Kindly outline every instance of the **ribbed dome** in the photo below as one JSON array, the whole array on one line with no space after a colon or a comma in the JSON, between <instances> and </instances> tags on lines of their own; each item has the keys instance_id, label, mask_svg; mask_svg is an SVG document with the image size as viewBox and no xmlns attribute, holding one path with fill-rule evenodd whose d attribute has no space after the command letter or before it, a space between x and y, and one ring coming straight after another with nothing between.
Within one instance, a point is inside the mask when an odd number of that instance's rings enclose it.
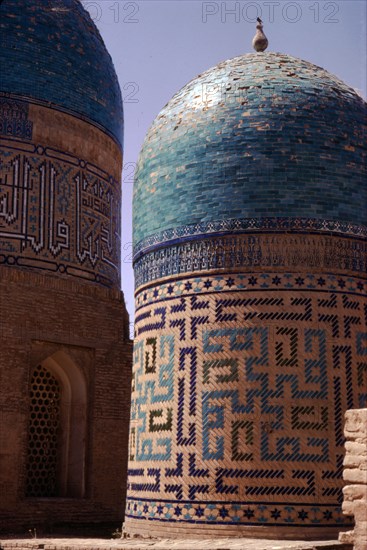
<instances>
[{"instance_id":1,"label":"ribbed dome","mask_svg":"<svg viewBox=\"0 0 367 550\"><path fill-rule=\"evenodd\" d=\"M111 58L95 25L79 0L4 0L0 7L0 92L6 92L46 102L79 114L101 126L110 133L122 144L123 136L123 115L121 94Z\"/></svg>"},{"instance_id":2,"label":"ribbed dome","mask_svg":"<svg viewBox=\"0 0 367 550\"><path fill-rule=\"evenodd\" d=\"M273 53L259 53L240 56L221 63L190 82L168 103L155 120L146 137L138 163L134 194L134 241L139 249L152 242L164 242L175 236L193 234L189 227L204 223L215 232L223 220L233 220L234 230L238 220L258 218L310 218L316 220L365 224L367 220L366 165L364 161L365 104L352 88L321 68L290 56Z\"/></svg>"}]
</instances>

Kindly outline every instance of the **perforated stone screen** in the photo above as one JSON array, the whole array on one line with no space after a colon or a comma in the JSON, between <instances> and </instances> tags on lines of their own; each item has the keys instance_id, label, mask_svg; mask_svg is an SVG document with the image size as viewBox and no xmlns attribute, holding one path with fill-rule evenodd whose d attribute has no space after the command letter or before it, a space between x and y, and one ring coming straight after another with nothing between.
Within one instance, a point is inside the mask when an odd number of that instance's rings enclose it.
<instances>
[{"instance_id":1,"label":"perforated stone screen","mask_svg":"<svg viewBox=\"0 0 367 550\"><path fill-rule=\"evenodd\" d=\"M27 479L26 495L30 497L52 497L57 495L57 479L60 424L60 410L61 386L57 379L40 364L35 370L32 376L30 394L30 412Z\"/></svg>"}]
</instances>

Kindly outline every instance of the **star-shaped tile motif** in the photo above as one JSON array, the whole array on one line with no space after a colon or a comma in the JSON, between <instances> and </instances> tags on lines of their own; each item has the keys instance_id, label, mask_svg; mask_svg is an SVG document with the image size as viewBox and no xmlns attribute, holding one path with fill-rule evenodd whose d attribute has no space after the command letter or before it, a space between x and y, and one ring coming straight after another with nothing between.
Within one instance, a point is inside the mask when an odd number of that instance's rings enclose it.
<instances>
[{"instance_id":1,"label":"star-shaped tile motif","mask_svg":"<svg viewBox=\"0 0 367 550\"><path fill-rule=\"evenodd\" d=\"M303 521L308 518L308 513L302 509L298 514L299 519L303 520Z\"/></svg>"},{"instance_id":2,"label":"star-shaped tile motif","mask_svg":"<svg viewBox=\"0 0 367 550\"><path fill-rule=\"evenodd\" d=\"M248 507L245 511L244 509L243 515L248 519L250 519L254 517L254 515L255 515L253 510L249 508Z\"/></svg>"},{"instance_id":3,"label":"star-shaped tile motif","mask_svg":"<svg viewBox=\"0 0 367 550\"><path fill-rule=\"evenodd\" d=\"M223 507L219 510L219 514L222 519L224 519L229 516L229 514L228 510L224 507Z\"/></svg>"},{"instance_id":4,"label":"star-shaped tile motif","mask_svg":"<svg viewBox=\"0 0 367 550\"><path fill-rule=\"evenodd\" d=\"M235 283L234 279L230 277L231 278L226 279L226 287L227 285L230 289Z\"/></svg>"},{"instance_id":5,"label":"star-shaped tile motif","mask_svg":"<svg viewBox=\"0 0 367 550\"><path fill-rule=\"evenodd\" d=\"M192 284L190 282L186 282L185 286L185 290L188 291L190 291L192 288Z\"/></svg>"},{"instance_id":6,"label":"star-shaped tile motif","mask_svg":"<svg viewBox=\"0 0 367 550\"><path fill-rule=\"evenodd\" d=\"M212 286L212 282L208 279L208 280L204 282L204 286L207 290L208 289Z\"/></svg>"},{"instance_id":7,"label":"star-shaped tile motif","mask_svg":"<svg viewBox=\"0 0 367 550\"><path fill-rule=\"evenodd\" d=\"M272 283L277 286L281 283L281 278L280 278L277 276L276 276L272 279Z\"/></svg>"},{"instance_id":8,"label":"star-shaped tile motif","mask_svg":"<svg viewBox=\"0 0 367 550\"><path fill-rule=\"evenodd\" d=\"M198 517L202 517L204 514L204 509L199 506L195 511L195 515Z\"/></svg>"},{"instance_id":9,"label":"star-shaped tile motif","mask_svg":"<svg viewBox=\"0 0 367 550\"><path fill-rule=\"evenodd\" d=\"M252 287L253 286L257 284L257 278L253 276L249 278L249 283Z\"/></svg>"},{"instance_id":10,"label":"star-shaped tile motif","mask_svg":"<svg viewBox=\"0 0 367 550\"><path fill-rule=\"evenodd\" d=\"M281 518L281 511L276 508L275 509L271 511L271 517L275 519L275 520L279 519L280 516Z\"/></svg>"},{"instance_id":11,"label":"star-shaped tile motif","mask_svg":"<svg viewBox=\"0 0 367 550\"><path fill-rule=\"evenodd\" d=\"M340 288L344 288L346 285L345 281L341 279L339 279L338 282L338 284Z\"/></svg>"}]
</instances>

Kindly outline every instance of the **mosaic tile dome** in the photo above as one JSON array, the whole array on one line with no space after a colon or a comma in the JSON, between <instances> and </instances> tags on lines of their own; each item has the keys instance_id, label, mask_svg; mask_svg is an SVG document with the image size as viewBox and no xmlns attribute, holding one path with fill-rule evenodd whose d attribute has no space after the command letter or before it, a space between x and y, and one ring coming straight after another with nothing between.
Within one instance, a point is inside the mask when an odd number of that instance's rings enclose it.
<instances>
[{"instance_id":1,"label":"mosaic tile dome","mask_svg":"<svg viewBox=\"0 0 367 550\"><path fill-rule=\"evenodd\" d=\"M104 128L122 144L123 136L123 112L121 94L113 64L100 35L90 16L78 0L41 0L26 2L15 0L5 0L1 3L0 42L0 64L1 68L0 91L39 100L78 114Z\"/></svg>"},{"instance_id":2,"label":"mosaic tile dome","mask_svg":"<svg viewBox=\"0 0 367 550\"><path fill-rule=\"evenodd\" d=\"M223 62L195 78L177 93L156 118L148 133L141 152L137 170L134 197L134 239L137 249L182 235L220 231L222 220L233 221L233 229L241 229L241 220L252 218L307 218L320 221L366 224L367 218L366 173L363 148L365 109L364 103L354 90L323 69L300 59L276 53L254 53L240 56Z\"/></svg>"},{"instance_id":3,"label":"mosaic tile dome","mask_svg":"<svg viewBox=\"0 0 367 550\"><path fill-rule=\"evenodd\" d=\"M135 333L125 531L130 535L214 537L243 535L262 538L307 540L333 538L352 523L341 511L344 449L343 427L345 410L364 407L367 400L365 371L366 345L367 196L364 138L366 134L364 101L349 87L319 67L286 55L262 53L241 56L218 65L186 85L164 108L148 132L137 167L134 202Z\"/></svg>"}]
</instances>

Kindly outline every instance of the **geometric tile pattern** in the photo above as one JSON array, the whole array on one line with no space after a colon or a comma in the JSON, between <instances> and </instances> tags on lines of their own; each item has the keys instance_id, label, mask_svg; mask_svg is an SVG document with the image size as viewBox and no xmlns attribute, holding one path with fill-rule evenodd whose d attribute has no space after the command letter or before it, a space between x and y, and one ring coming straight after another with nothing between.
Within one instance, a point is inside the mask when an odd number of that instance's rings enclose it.
<instances>
[{"instance_id":1,"label":"geometric tile pattern","mask_svg":"<svg viewBox=\"0 0 367 550\"><path fill-rule=\"evenodd\" d=\"M133 375L127 517L159 521L254 525L286 525L318 526L348 524L339 511L342 499L343 415L346 409L361 406L367 399L365 367L367 351L366 316L366 294L349 278L329 278L322 274L298 277L280 273L269 276L270 289L248 284L251 274L226 275L235 281L218 292L218 276L205 276L200 291L195 290L196 278L183 279L180 294L168 296L166 283L149 289L149 299L137 309ZM238 290L239 276L247 282ZM266 283L266 276L252 275Z\"/></svg>"},{"instance_id":2,"label":"geometric tile pattern","mask_svg":"<svg viewBox=\"0 0 367 550\"><path fill-rule=\"evenodd\" d=\"M0 251L0 264L41 270L80 278L109 286L119 284L120 238L120 186L109 173L92 163L69 153L38 145L27 140L4 138L0 137Z\"/></svg>"}]
</instances>

